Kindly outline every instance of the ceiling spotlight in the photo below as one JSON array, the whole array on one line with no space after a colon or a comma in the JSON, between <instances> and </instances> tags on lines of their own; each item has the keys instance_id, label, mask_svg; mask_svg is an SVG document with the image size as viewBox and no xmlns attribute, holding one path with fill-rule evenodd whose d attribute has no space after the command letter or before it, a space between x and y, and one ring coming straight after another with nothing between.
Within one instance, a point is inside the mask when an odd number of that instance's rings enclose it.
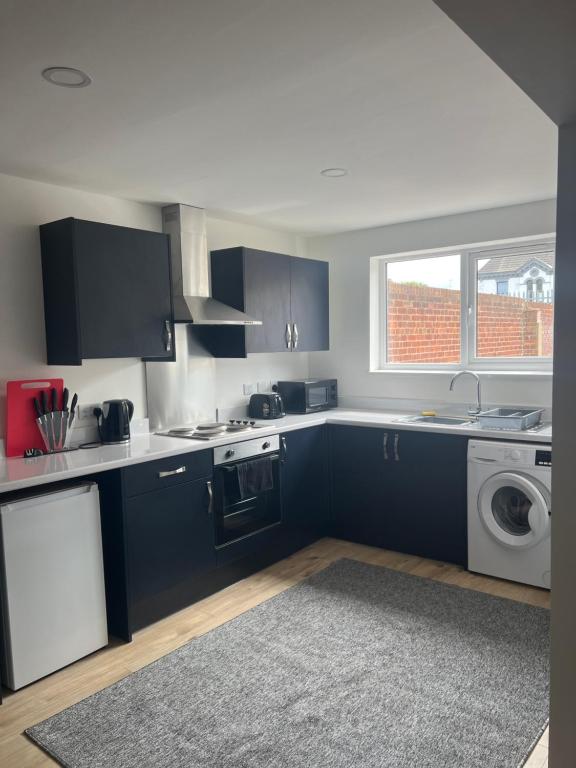
<instances>
[{"instance_id":1,"label":"ceiling spotlight","mask_svg":"<svg viewBox=\"0 0 576 768\"><path fill-rule=\"evenodd\" d=\"M78 69L69 67L48 67L43 70L41 74L48 82L62 87L73 88L80 88L88 86L92 83L92 78L86 73Z\"/></svg>"},{"instance_id":2,"label":"ceiling spotlight","mask_svg":"<svg viewBox=\"0 0 576 768\"><path fill-rule=\"evenodd\" d=\"M344 168L326 168L320 172L323 176L331 178L337 178L342 177L348 175L348 170Z\"/></svg>"}]
</instances>

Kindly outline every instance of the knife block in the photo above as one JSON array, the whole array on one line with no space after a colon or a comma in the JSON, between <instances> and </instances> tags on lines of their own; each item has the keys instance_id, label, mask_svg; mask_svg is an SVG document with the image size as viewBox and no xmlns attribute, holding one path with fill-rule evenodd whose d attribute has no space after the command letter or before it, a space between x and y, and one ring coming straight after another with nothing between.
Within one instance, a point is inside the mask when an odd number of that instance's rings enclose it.
<instances>
[{"instance_id":1,"label":"knife block","mask_svg":"<svg viewBox=\"0 0 576 768\"><path fill-rule=\"evenodd\" d=\"M43 441L46 453L52 453L70 450L70 445L75 414L68 411L53 411L35 419Z\"/></svg>"}]
</instances>

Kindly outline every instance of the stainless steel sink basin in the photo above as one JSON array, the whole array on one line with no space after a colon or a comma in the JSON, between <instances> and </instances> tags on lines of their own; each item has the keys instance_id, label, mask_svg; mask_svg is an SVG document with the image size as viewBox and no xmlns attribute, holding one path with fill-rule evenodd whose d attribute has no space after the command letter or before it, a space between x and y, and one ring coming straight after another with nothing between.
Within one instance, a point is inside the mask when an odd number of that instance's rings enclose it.
<instances>
[{"instance_id":1,"label":"stainless steel sink basin","mask_svg":"<svg viewBox=\"0 0 576 768\"><path fill-rule=\"evenodd\" d=\"M412 422L454 426L469 424L474 423L470 418L433 416L418 416L416 417L411 417L405 420Z\"/></svg>"}]
</instances>

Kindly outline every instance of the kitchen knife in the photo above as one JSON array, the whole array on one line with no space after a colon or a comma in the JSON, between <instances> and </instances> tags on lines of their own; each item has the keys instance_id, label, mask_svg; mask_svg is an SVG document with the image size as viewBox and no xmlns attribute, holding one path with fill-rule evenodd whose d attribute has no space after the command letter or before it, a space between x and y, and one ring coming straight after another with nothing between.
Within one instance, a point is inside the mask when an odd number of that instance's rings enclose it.
<instances>
[{"instance_id":1,"label":"kitchen knife","mask_svg":"<svg viewBox=\"0 0 576 768\"><path fill-rule=\"evenodd\" d=\"M45 444L48 448L49 442L49 429L47 421L47 417L45 414L42 406L39 399L36 396L33 400L34 407L37 419L37 423Z\"/></svg>"},{"instance_id":2,"label":"kitchen knife","mask_svg":"<svg viewBox=\"0 0 576 768\"><path fill-rule=\"evenodd\" d=\"M41 405L39 400L35 396L34 401L34 406L37 417L41 419L43 417L44 413Z\"/></svg>"},{"instance_id":3,"label":"kitchen knife","mask_svg":"<svg viewBox=\"0 0 576 768\"><path fill-rule=\"evenodd\" d=\"M45 419L45 428L49 446L49 450L53 452L55 445L55 438L54 434L53 421L51 417L48 394L47 390L42 390L41 395L41 401Z\"/></svg>"},{"instance_id":4,"label":"kitchen knife","mask_svg":"<svg viewBox=\"0 0 576 768\"><path fill-rule=\"evenodd\" d=\"M68 429L68 424L70 416L68 409L69 392L68 388L64 388L62 396L62 410L60 414L60 448L62 449L66 448L66 444Z\"/></svg>"},{"instance_id":5,"label":"kitchen knife","mask_svg":"<svg viewBox=\"0 0 576 768\"><path fill-rule=\"evenodd\" d=\"M60 424L61 420L61 416L58 414L59 410L58 403L58 393L56 388L52 388L51 393L51 413L50 418L52 422L52 427L54 438L54 449L57 449L61 447L61 428Z\"/></svg>"},{"instance_id":6,"label":"kitchen knife","mask_svg":"<svg viewBox=\"0 0 576 768\"><path fill-rule=\"evenodd\" d=\"M62 443L63 447L67 447L66 446L68 431L71 427L75 417L75 411L78 400L78 395L75 393L73 396L70 408L70 413L66 416L63 427L63 438ZM66 400L68 397L68 392L66 389L65 392Z\"/></svg>"}]
</instances>

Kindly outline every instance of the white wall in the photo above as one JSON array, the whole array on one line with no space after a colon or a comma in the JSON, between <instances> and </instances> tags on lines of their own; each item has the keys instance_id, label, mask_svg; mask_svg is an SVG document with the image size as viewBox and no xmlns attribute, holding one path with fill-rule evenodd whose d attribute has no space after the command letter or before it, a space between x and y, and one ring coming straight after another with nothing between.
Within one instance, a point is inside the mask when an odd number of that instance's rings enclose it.
<instances>
[{"instance_id":1,"label":"white wall","mask_svg":"<svg viewBox=\"0 0 576 768\"><path fill-rule=\"evenodd\" d=\"M308 257L328 260L331 264L331 348L329 352L312 353L310 357L310 375L338 378L342 399L361 398L378 405L377 399L388 398L417 399L429 404L449 400L455 403L469 402L474 396L473 381L459 381L457 392L451 396L448 390L450 373L421 374L392 372L369 373L369 263L372 256L550 233L555 232L555 200L541 202L437 218L308 239L306 245ZM551 377L532 375L498 375L482 374L485 402L505 404L551 405Z\"/></svg>"},{"instance_id":2,"label":"white wall","mask_svg":"<svg viewBox=\"0 0 576 768\"><path fill-rule=\"evenodd\" d=\"M134 401L136 416L146 416L146 402L144 366L138 359L86 360L82 366L46 366L41 267L38 225L69 216L138 228L161 231L161 216L159 207L12 177L0 174L0 380L62 376L70 390L78 392L81 402L92 403L115 397L127 397ZM247 360L219 361L216 385L218 405L229 407L245 401L240 392L242 383L288 376L306 375L308 371L308 354L288 355L254 355ZM208 217L208 248L243 245L302 255L302 242L296 235L277 232L217 217ZM0 387L0 438L4 429L4 390Z\"/></svg>"}]
</instances>

